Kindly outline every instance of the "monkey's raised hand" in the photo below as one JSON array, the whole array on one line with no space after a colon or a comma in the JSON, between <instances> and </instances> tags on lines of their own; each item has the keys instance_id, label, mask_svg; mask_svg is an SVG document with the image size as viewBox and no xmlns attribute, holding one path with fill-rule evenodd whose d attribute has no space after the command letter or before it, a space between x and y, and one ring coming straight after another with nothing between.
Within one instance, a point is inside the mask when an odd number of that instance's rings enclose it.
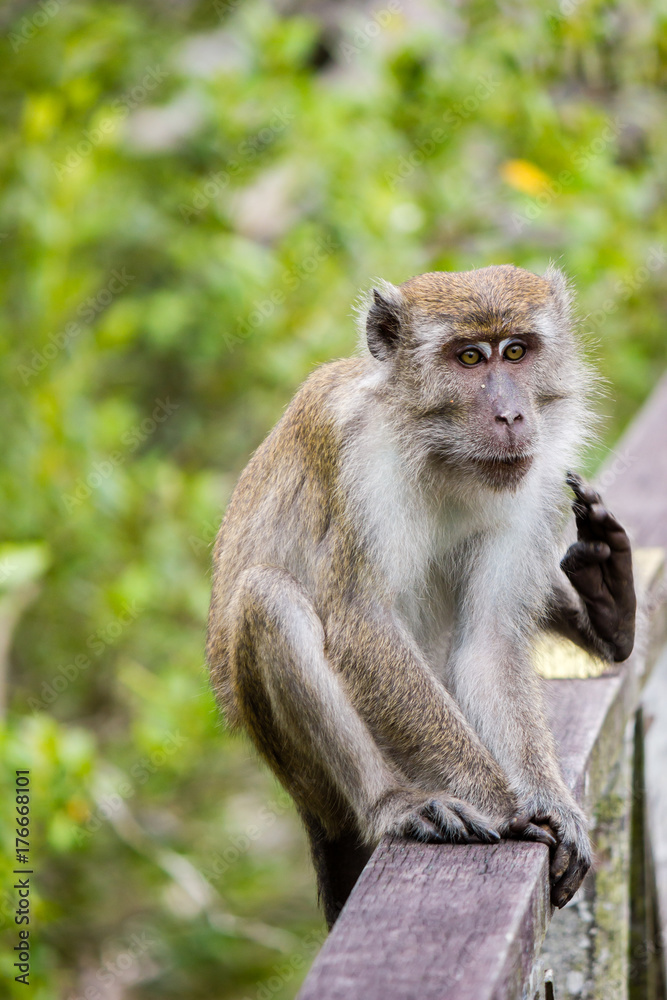
<instances>
[{"instance_id":1,"label":"monkey's raised hand","mask_svg":"<svg viewBox=\"0 0 667 1000\"><path fill-rule=\"evenodd\" d=\"M613 515L605 508L599 495L576 474L568 473L566 481L575 494L573 506L577 526L578 540L569 549L559 565L583 600L592 627L598 638L610 646L615 661L625 660L631 653L634 642L636 600L634 588L630 541L625 531Z\"/></svg>"}]
</instances>

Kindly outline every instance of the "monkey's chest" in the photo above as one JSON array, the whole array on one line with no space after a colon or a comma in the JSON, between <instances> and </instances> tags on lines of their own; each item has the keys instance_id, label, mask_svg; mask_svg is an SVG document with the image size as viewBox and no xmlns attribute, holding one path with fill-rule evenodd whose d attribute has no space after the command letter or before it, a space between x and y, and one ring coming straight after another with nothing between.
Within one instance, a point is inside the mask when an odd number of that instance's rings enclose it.
<instances>
[{"instance_id":1,"label":"monkey's chest","mask_svg":"<svg viewBox=\"0 0 667 1000\"><path fill-rule=\"evenodd\" d=\"M448 660L457 619L456 596L452 588L443 580L435 580L429 581L429 586L419 592L415 591L405 592L398 596L396 610L425 658L437 676L444 680Z\"/></svg>"}]
</instances>

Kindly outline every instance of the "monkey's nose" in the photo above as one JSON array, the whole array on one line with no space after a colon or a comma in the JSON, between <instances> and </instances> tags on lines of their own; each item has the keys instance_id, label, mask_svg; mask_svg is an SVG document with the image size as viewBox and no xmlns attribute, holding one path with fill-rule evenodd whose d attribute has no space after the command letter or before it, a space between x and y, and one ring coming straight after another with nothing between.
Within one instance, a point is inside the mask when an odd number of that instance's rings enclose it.
<instances>
[{"instance_id":1,"label":"monkey's nose","mask_svg":"<svg viewBox=\"0 0 667 1000\"><path fill-rule=\"evenodd\" d=\"M523 415L519 412L513 411L508 409L495 415L495 420L500 423L506 424L508 426L512 426L515 422L523 421Z\"/></svg>"}]
</instances>

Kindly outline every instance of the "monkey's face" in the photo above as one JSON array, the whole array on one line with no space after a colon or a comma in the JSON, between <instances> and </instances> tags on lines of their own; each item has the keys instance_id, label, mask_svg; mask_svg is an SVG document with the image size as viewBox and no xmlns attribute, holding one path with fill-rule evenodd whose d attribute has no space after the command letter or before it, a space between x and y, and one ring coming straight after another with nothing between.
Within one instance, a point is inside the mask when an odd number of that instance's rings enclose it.
<instances>
[{"instance_id":1,"label":"monkey's face","mask_svg":"<svg viewBox=\"0 0 667 1000\"><path fill-rule=\"evenodd\" d=\"M563 399L576 380L572 378L574 346L567 321L567 304L559 298L559 289L548 280L509 265L458 274L438 273L422 275L397 288L384 284L382 293L376 292L366 321L369 350L382 363L387 376L386 387L404 418L416 452L425 461L468 484L483 484L494 489L516 488L532 467L538 451L542 454L550 429L547 410Z\"/></svg>"},{"instance_id":2,"label":"monkey's face","mask_svg":"<svg viewBox=\"0 0 667 1000\"><path fill-rule=\"evenodd\" d=\"M481 323L479 329L470 329L468 337L456 333L445 341L441 351L442 387L450 392L445 402L445 412L440 412L440 426L432 421L432 415L424 414L437 451L445 463L453 459L456 466L464 468L492 487L501 488L516 485L531 467L536 443L536 413L531 391L535 358L542 345L534 332L522 331L502 337L494 330L484 330ZM437 378L437 370L430 375Z\"/></svg>"}]
</instances>

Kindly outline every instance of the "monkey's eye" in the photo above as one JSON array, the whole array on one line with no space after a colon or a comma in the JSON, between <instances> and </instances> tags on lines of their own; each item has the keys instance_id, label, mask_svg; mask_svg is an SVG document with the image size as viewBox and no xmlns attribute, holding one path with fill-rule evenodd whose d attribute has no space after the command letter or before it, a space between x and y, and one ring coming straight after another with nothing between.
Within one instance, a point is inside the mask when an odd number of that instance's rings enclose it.
<instances>
[{"instance_id":1,"label":"monkey's eye","mask_svg":"<svg viewBox=\"0 0 667 1000\"><path fill-rule=\"evenodd\" d=\"M469 347L460 353L458 356L462 363L468 366L474 366L480 362L482 358L482 354L477 348Z\"/></svg>"},{"instance_id":2,"label":"monkey's eye","mask_svg":"<svg viewBox=\"0 0 667 1000\"><path fill-rule=\"evenodd\" d=\"M517 342L511 344L506 347L503 353L504 358L510 361L519 361L526 353L526 348L521 344Z\"/></svg>"}]
</instances>

